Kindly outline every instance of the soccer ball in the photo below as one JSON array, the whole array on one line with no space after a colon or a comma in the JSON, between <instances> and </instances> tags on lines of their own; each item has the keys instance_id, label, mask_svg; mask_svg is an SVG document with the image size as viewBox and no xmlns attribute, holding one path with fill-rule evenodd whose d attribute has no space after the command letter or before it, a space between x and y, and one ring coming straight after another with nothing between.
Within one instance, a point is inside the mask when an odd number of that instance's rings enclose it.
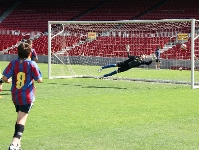
<instances>
[{"instance_id":1,"label":"soccer ball","mask_svg":"<svg viewBox=\"0 0 199 150\"><path fill-rule=\"evenodd\" d=\"M187 45L186 44L182 44L181 46L181 50L187 50Z\"/></svg>"}]
</instances>

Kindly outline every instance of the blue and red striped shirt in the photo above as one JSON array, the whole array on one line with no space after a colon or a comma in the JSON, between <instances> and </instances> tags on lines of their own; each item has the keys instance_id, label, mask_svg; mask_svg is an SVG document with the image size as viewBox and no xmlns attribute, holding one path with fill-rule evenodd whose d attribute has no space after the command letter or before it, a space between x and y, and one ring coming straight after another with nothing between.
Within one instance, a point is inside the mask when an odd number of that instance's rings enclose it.
<instances>
[{"instance_id":1,"label":"blue and red striped shirt","mask_svg":"<svg viewBox=\"0 0 199 150\"><path fill-rule=\"evenodd\" d=\"M37 54L34 48L33 50L32 48L30 57L33 62L35 58L38 58Z\"/></svg>"},{"instance_id":2,"label":"blue and red striped shirt","mask_svg":"<svg viewBox=\"0 0 199 150\"><path fill-rule=\"evenodd\" d=\"M7 67L5 69L3 73L3 75L7 77L8 78L12 77L12 85L11 90L13 103L17 105L24 105L32 103L35 99L35 94L34 79L35 81L42 77L42 75L36 63L36 62L28 60L28 59L22 61L24 62L20 63L20 59L16 59L16 60L11 61Z\"/></svg>"}]
</instances>

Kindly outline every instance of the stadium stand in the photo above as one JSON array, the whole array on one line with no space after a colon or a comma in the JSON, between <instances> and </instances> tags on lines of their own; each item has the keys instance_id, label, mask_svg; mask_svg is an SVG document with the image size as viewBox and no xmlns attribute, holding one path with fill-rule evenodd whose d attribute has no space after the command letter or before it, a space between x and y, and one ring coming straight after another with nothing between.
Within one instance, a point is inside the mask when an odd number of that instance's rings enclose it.
<instances>
[{"instance_id":1,"label":"stadium stand","mask_svg":"<svg viewBox=\"0 0 199 150\"><path fill-rule=\"evenodd\" d=\"M2 14L7 8L10 4L11 4L12 0L1 0L0 5L0 14Z\"/></svg>"},{"instance_id":2,"label":"stadium stand","mask_svg":"<svg viewBox=\"0 0 199 150\"><path fill-rule=\"evenodd\" d=\"M192 18L199 19L199 13L198 9L199 7L199 3L197 1L193 0L185 1L180 0L176 0L174 1L168 1L162 5L161 5L157 8L153 10L152 10L144 15L140 17L139 18L139 19L143 19L147 20L154 19L154 20L159 19L169 19L180 18L178 19Z\"/></svg>"},{"instance_id":3,"label":"stadium stand","mask_svg":"<svg viewBox=\"0 0 199 150\"><path fill-rule=\"evenodd\" d=\"M71 1L67 0L61 0L57 1L51 0L33 0L35 1L27 0L4 0L0 2L0 17L6 12L10 12L4 19L0 20L0 38L2 39L0 45L0 52L4 49L9 49L9 53L16 53L15 45L23 39L32 38L34 39L34 47L39 55L47 55L47 21L66 20L64 21L71 20L119 20L143 19L188 18L194 18L199 19L199 3L194 0L189 0L189 2L178 0L173 1L165 0L153 0L149 1L141 0L137 1L127 0L120 1L108 0L75 0ZM119 43L117 46L111 44L107 38L105 43L102 37L98 37L95 41L83 44L79 47L73 49L70 53L72 55L77 55L83 52L87 55L92 56L97 56L95 55L110 57L123 56L127 55L120 49L124 49L125 44L131 43L131 49L133 49L135 55L142 53L150 53L160 44L162 48L168 42L169 38L161 39L154 39L155 43L149 47L139 46L141 45L134 46L138 40L146 41L150 38L141 39L136 39L133 41L127 40L128 42ZM163 58L171 59L174 52L176 52L176 59L180 58L183 59L189 59L189 47L183 53L185 54L178 57L177 52L180 51L177 44L167 51L162 54ZM67 46L72 47L77 41L79 37L69 37L66 44ZM8 7L13 3L17 1L19 5L15 7ZM117 42L117 38L111 38L111 40ZM93 47L96 48L94 51Z\"/></svg>"},{"instance_id":4,"label":"stadium stand","mask_svg":"<svg viewBox=\"0 0 199 150\"><path fill-rule=\"evenodd\" d=\"M141 14L142 14L146 11L151 8L155 5L159 4L162 0L153 0L149 2L145 3L147 2L143 0L139 1L132 1L128 0L120 1L111 0L107 1L102 5L96 8L85 15L78 18L77 20L130 20Z\"/></svg>"}]
</instances>

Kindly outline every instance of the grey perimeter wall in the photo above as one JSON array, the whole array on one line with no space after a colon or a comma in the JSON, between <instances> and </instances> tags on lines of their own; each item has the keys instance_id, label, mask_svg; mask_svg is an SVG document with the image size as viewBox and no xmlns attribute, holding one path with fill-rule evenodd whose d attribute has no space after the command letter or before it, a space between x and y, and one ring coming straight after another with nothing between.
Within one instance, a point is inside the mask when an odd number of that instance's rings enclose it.
<instances>
[{"instance_id":1,"label":"grey perimeter wall","mask_svg":"<svg viewBox=\"0 0 199 150\"><path fill-rule=\"evenodd\" d=\"M9 54L1 54L0 57L0 61L10 61L18 58L16 57L19 55ZM48 57L46 56L38 56L39 60L38 62L41 63L48 63Z\"/></svg>"},{"instance_id":2,"label":"grey perimeter wall","mask_svg":"<svg viewBox=\"0 0 199 150\"><path fill-rule=\"evenodd\" d=\"M128 58L112 58L94 57L76 56L70 57L62 56L61 60L67 64L67 63L74 64L94 65L98 66L102 66L106 64L116 63L117 62L122 61ZM174 60L162 59L161 62L161 69L177 69L178 67L182 67L186 69L190 69L191 65L191 61L189 60ZM17 55L5 54L1 54L0 57L0 61L10 61L16 59L17 59ZM38 63L48 63L48 56L40 55L38 56L39 60ZM147 68L155 68L155 61L149 66L141 66L142 68L146 67ZM54 63L60 62L59 61L59 60L55 58L53 59ZM199 67L199 62L197 61L196 60L195 65Z\"/></svg>"}]
</instances>

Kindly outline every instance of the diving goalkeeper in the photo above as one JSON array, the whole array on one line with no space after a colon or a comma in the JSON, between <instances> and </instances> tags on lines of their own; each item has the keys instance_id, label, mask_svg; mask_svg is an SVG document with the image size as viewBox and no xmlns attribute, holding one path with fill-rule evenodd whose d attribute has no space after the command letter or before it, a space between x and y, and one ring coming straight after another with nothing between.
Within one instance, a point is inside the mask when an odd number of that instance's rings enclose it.
<instances>
[{"instance_id":1,"label":"diving goalkeeper","mask_svg":"<svg viewBox=\"0 0 199 150\"><path fill-rule=\"evenodd\" d=\"M116 63L117 64L109 64L101 67L98 71L99 72L101 72L102 69L104 69L112 67L118 67L118 69L114 71L107 74L104 74L103 77L106 77L111 76L115 74L123 72L135 67L137 67L141 65L150 65L152 62L152 60L148 61L145 61L146 56L143 54L139 56L130 56L129 52L130 48L128 44L126 47L126 48L128 56L128 59L124 61Z\"/></svg>"}]
</instances>

